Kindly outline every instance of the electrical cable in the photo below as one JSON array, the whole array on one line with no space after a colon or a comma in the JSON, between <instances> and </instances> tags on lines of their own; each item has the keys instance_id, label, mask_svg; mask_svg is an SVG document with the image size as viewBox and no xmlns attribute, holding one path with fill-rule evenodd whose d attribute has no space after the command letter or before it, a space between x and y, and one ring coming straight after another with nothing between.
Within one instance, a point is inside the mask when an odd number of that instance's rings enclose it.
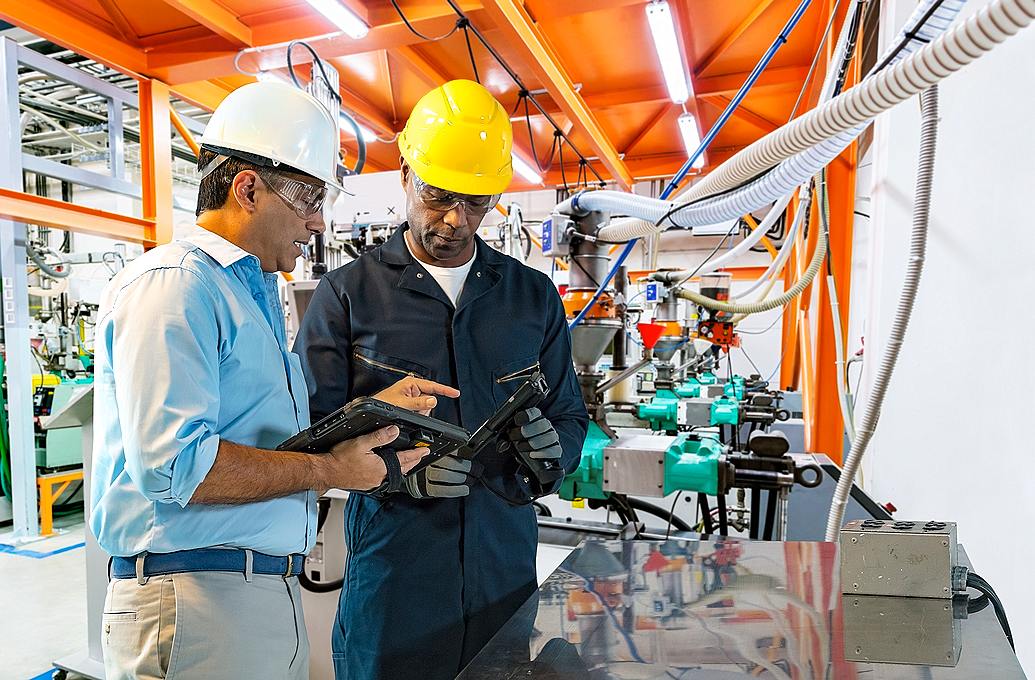
<instances>
[{"instance_id":1,"label":"electrical cable","mask_svg":"<svg viewBox=\"0 0 1035 680\"><path fill-rule=\"evenodd\" d=\"M407 28L411 33L425 41L436 42L452 36L460 27L459 20L448 32L436 37L430 37L423 34L414 27L406 16L396 0L390 0L393 7Z\"/></svg>"},{"instance_id":2,"label":"electrical cable","mask_svg":"<svg viewBox=\"0 0 1035 680\"><path fill-rule=\"evenodd\" d=\"M835 351L836 382L839 408L841 412L844 430L850 445L855 440L854 414L848 400L845 367L845 355L842 319L831 259L828 252L826 282L828 294ZM819 197L819 213L823 231L829 234L830 218L828 189L826 178L826 169L820 173L820 179L817 185Z\"/></svg>"},{"instance_id":3,"label":"electrical cable","mask_svg":"<svg viewBox=\"0 0 1035 680\"><path fill-rule=\"evenodd\" d=\"M473 24L455 0L447 0L447 2L460 19L467 21L467 27L483 46L504 70L521 91L529 92L529 90L517 74L482 34L480 30ZM549 123L557 135L563 136L575 154L582 160L586 160L584 155L576 148L551 115L530 92L528 98L540 113ZM597 179L602 188L605 184L604 180L592 165L588 165L589 169Z\"/></svg>"},{"instance_id":4,"label":"electrical cable","mask_svg":"<svg viewBox=\"0 0 1035 680\"><path fill-rule=\"evenodd\" d=\"M471 64L475 79L477 83L481 84L480 76L479 74L470 39L470 35L468 29L469 21L465 19L461 22L467 49Z\"/></svg>"},{"instance_id":5,"label":"electrical cable","mask_svg":"<svg viewBox=\"0 0 1035 680\"><path fill-rule=\"evenodd\" d=\"M827 234L821 231L818 236L816 245L811 262L802 276L790 289L779 295L760 302L744 303L717 300L683 288L677 292L677 296L691 301L708 309L733 313L750 314L768 311L783 306L799 295L810 285L822 266L827 250Z\"/></svg>"},{"instance_id":6,"label":"electrical cable","mask_svg":"<svg viewBox=\"0 0 1035 680\"><path fill-rule=\"evenodd\" d=\"M922 274L926 250L938 126L938 91L935 85L921 95L921 138L907 270L888 340L863 412L856 425L856 434L835 489L827 520L825 540L835 541L840 530L852 485L877 423L884 400L912 314ZM1032 15L1035 19L1035 0L1031 4Z\"/></svg>"},{"instance_id":7,"label":"electrical cable","mask_svg":"<svg viewBox=\"0 0 1035 680\"><path fill-rule=\"evenodd\" d=\"M329 92L338 104L339 108L339 117L344 119L354 131L357 144L357 159L355 167L351 169L353 174L360 174L365 165L366 157L366 142L359 124L352 115L341 109L342 99L327 74L323 60L312 46L303 40L294 40L288 43L286 50L287 71L292 82L297 88L305 90L304 86L299 80L294 70L292 54L295 47L302 47L309 52Z\"/></svg>"},{"instance_id":8,"label":"electrical cable","mask_svg":"<svg viewBox=\"0 0 1035 680\"><path fill-rule=\"evenodd\" d=\"M991 603L998 621L1010 645L1011 649L1015 649L1015 645L1011 628L1007 619L1005 609L1000 599L990 584L984 579L976 573L970 572L967 576L966 583L967 587L977 590Z\"/></svg>"},{"instance_id":9,"label":"electrical cable","mask_svg":"<svg viewBox=\"0 0 1035 680\"><path fill-rule=\"evenodd\" d=\"M698 492L698 507L701 512L704 533L711 535L714 530L714 525L712 524L711 513L708 503L707 496L702 492Z\"/></svg>"},{"instance_id":10,"label":"electrical cable","mask_svg":"<svg viewBox=\"0 0 1035 680\"><path fill-rule=\"evenodd\" d=\"M719 534L724 537L728 535L728 519L725 494L720 492L717 496L718 515L719 525Z\"/></svg>"},{"instance_id":11,"label":"electrical cable","mask_svg":"<svg viewBox=\"0 0 1035 680\"><path fill-rule=\"evenodd\" d=\"M672 527L675 519L676 519L675 510L679 500L683 496L683 491L680 490L674 499L668 515L669 519L666 527L665 538L667 541L670 536ZM693 531L692 527L687 529L681 529L687 531Z\"/></svg>"}]
</instances>

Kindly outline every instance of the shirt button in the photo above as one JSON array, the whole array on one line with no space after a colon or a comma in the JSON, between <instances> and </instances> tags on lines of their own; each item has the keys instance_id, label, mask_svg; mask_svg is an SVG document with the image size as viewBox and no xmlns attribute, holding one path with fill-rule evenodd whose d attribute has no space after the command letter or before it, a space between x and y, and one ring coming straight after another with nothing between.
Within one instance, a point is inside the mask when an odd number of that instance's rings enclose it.
<instances>
[{"instance_id":1,"label":"shirt button","mask_svg":"<svg viewBox=\"0 0 1035 680\"><path fill-rule=\"evenodd\" d=\"M481 272L479 271L480 272L476 272L476 276L479 277L481 277Z\"/></svg>"},{"instance_id":2,"label":"shirt button","mask_svg":"<svg viewBox=\"0 0 1035 680\"><path fill-rule=\"evenodd\" d=\"M419 272L416 275L418 279L420 279L424 277L423 273Z\"/></svg>"}]
</instances>

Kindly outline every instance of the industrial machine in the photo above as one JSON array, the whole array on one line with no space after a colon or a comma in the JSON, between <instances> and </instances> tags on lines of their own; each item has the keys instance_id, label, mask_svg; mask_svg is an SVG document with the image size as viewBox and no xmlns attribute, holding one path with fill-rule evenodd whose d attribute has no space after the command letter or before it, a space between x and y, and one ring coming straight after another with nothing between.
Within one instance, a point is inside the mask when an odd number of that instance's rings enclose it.
<instances>
[{"instance_id":1,"label":"industrial machine","mask_svg":"<svg viewBox=\"0 0 1035 680\"><path fill-rule=\"evenodd\" d=\"M696 492L702 517L697 529L726 535L731 528L743 530L751 537L779 539L786 535L787 497L793 486L816 487L822 475L815 465L791 456L789 437L772 425L789 420L790 413L780 405L785 397L756 375L747 378L729 373L725 379L716 376L729 349L739 344L732 315L689 304L678 296L690 277L678 272L655 272L645 286L646 307L629 308L629 279L623 267L609 273L608 245L594 236L611 217L602 211L575 216L554 213L542 226L544 254L569 261L569 284L562 297L570 322L574 362L591 421L578 469L565 479L559 493L561 499L615 511L621 523L639 524L637 510L662 517L672 526L689 529L683 520L644 499ZM714 296L729 297L730 274L718 273L701 278L700 288ZM627 357L630 340L639 345L641 356L633 362ZM632 324L634 314L643 319L649 312L651 321ZM735 492L735 504L727 504L727 496ZM611 279L614 287L600 286ZM717 507L713 516L711 497Z\"/></svg>"}]
</instances>

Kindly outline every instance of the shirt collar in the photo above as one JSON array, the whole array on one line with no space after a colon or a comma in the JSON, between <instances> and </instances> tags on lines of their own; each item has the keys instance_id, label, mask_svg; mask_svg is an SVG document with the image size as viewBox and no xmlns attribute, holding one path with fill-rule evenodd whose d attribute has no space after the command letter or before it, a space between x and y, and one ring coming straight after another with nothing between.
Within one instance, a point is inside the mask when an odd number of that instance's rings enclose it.
<instances>
[{"instance_id":1,"label":"shirt collar","mask_svg":"<svg viewBox=\"0 0 1035 680\"><path fill-rule=\"evenodd\" d=\"M406 265L417 261L411 254L404 237L405 231L409 228L407 223L403 222L383 245L378 248L378 256L380 260L389 264ZM476 258L490 266L503 264L504 259L502 254L485 244L480 237L476 235Z\"/></svg>"},{"instance_id":2,"label":"shirt collar","mask_svg":"<svg viewBox=\"0 0 1035 680\"><path fill-rule=\"evenodd\" d=\"M215 233L196 225L194 229L186 236L181 239L199 248L215 260L221 267L226 268L247 257L258 258L219 235Z\"/></svg>"}]
</instances>

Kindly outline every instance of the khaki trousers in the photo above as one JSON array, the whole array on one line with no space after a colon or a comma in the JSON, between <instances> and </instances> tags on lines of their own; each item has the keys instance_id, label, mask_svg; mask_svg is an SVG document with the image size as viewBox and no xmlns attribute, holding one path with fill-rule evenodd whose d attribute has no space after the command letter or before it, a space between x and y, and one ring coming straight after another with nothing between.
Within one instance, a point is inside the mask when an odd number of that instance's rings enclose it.
<instances>
[{"instance_id":1,"label":"khaki trousers","mask_svg":"<svg viewBox=\"0 0 1035 680\"><path fill-rule=\"evenodd\" d=\"M177 680L231 678L308 680L309 650L297 577L253 575L249 583L243 573L195 572L149 577L141 585L136 578L114 579L109 583L102 621L102 644L107 680Z\"/></svg>"}]
</instances>

